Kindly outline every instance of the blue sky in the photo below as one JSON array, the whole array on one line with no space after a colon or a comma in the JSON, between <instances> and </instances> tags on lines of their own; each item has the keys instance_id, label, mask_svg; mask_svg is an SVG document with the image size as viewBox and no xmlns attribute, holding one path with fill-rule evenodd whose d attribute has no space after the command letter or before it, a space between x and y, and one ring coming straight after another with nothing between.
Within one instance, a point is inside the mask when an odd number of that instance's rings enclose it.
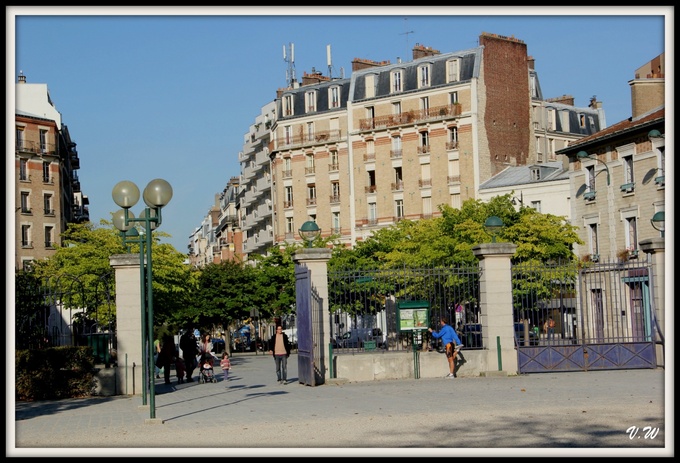
<instances>
[{"instance_id":1,"label":"blue sky","mask_svg":"<svg viewBox=\"0 0 680 463\"><path fill-rule=\"evenodd\" d=\"M602 102L608 126L631 116L630 86L636 69L665 51L668 68L672 69L673 7L604 8L520 7L422 7L416 8L228 7L7 7L7 93L12 96L19 71L23 71L28 83L47 83L51 97L78 148L81 165L79 175L83 193L89 197L90 220L97 223L118 209L111 197L112 187L121 180L135 181L141 191L153 178L163 178L173 186L173 198L163 211L162 230L173 236L163 240L185 253L190 235L199 224L231 177L241 174L238 159L246 132L262 106L275 99L277 89L286 86L287 63L283 60L283 47L293 43L297 80L314 69L327 75L326 46L331 45L332 77L349 76L354 57L396 63L398 57L408 61L416 43L445 52L474 48L482 32L513 36L525 42L535 64L545 98L571 94L577 106L587 106L592 95ZM8 143L13 139L13 109L8 105ZM137 216L142 208L142 201L132 210Z\"/></svg>"}]
</instances>

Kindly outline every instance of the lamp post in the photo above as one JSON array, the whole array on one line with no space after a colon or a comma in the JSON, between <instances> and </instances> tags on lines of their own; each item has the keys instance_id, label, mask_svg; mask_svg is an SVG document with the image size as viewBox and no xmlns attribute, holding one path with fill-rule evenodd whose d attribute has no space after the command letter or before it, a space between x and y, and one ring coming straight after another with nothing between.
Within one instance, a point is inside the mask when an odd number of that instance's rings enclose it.
<instances>
[{"instance_id":1,"label":"lamp post","mask_svg":"<svg viewBox=\"0 0 680 463\"><path fill-rule=\"evenodd\" d=\"M655 229L661 233L661 238L664 238L665 226L665 211L657 211L653 216L650 221L654 229Z\"/></svg>"},{"instance_id":2,"label":"lamp post","mask_svg":"<svg viewBox=\"0 0 680 463\"><path fill-rule=\"evenodd\" d=\"M597 158L590 155L585 151L580 151L578 152L577 153L577 158L580 159L589 159L594 160L600 162L605 165L604 166L607 174L607 184L609 187L610 183L610 172L607 165L605 161L600 160Z\"/></svg>"},{"instance_id":3,"label":"lamp post","mask_svg":"<svg viewBox=\"0 0 680 463\"><path fill-rule=\"evenodd\" d=\"M147 348L146 364L144 368L146 377L145 382L149 384L149 396L150 418L155 420L155 393L153 368L154 348L152 340L153 332L153 292L152 283L153 279L152 264L152 230L158 227L162 222L161 209L170 202L173 193L171 185L163 179L154 179L148 183L143 192L143 199L146 206L138 219L128 210L138 202L140 195L138 187L132 182L126 180L116 184L112 191L112 196L115 203L123 209L114 214L114 225L122 232L125 246L129 242L140 242L140 250L141 300L142 326L146 315L146 330L142 329L142 352ZM141 223L144 229L144 237L140 236L136 229L134 233L130 231L133 223ZM142 269L145 265L144 258L144 250L146 254L146 270ZM136 231L138 236L138 241L133 240ZM142 290L146 283L146 293Z\"/></svg>"},{"instance_id":4,"label":"lamp post","mask_svg":"<svg viewBox=\"0 0 680 463\"><path fill-rule=\"evenodd\" d=\"M299 236L307 243L306 247L311 248L313 243L321 234L321 230L315 221L306 221L299 230Z\"/></svg>"},{"instance_id":5,"label":"lamp post","mask_svg":"<svg viewBox=\"0 0 680 463\"><path fill-rule=\"evenodd\" d=\"M499 217L495 216L489 216L484 223L484 227L487 233L491 234L492 238L492 243L496 243L496 236L500 231L504 225L502 221Z\"/></svg>"}]
</instances>

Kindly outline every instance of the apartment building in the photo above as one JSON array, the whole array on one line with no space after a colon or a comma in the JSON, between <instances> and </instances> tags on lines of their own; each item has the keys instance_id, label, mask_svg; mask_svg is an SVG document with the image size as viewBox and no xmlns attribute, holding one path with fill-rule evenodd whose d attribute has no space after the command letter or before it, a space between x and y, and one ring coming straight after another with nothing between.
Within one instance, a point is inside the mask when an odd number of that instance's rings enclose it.
<instances>
[{"instance_id":1,"label":"apartment building","mask_svg":"<svg viewBox=\"0 0 680 463\"><path fill-rule=\"evenodd\" d=\"M46 84L28 84L25 76L20 74L16 85L15 104L15 225L15 270L27 270L32 261L48 258L55 253L55 244L61 244L60 234L66 230L67 224L89 221L89 198L82 193L77 172L80 166L76 143L72 140L67 126L62 123L61 115L54 106Z\"/></svg>"},{"instance_id":2,"label":"apartment building","mask_svg":"<svg viewBox=\"0 0 680 463\"><path fill-rule=\"evenodd\" d=\"M241 186L237 199L237 207L240 217L240 229L243 235L243 245L242 250L245 255L253 253L264 254L274 244L273 222L272 181L269 155L271 138L271 128L276 118L276 103L272 101L261 108L260 112L244 137L243 149L239 156L241 174L240 178Z\"/></svg>"},{"instance_id":3,"label":"apartment building","mask_svg":"<svg viewBox=\"0 0 680 463\"><path fill-rule=\"evenodd\" d=\"M575 251L583 260L624 260L639 257L639 241L664 235L651 222L656 213L665 210L665 88L664 53L635 70L635 78L628 83L631 87L632 116L590 136L582 138L556 153L568 159L571 179L571 222L579 227L579 236L586 244L576 247Z\"/></svg>"},{"instance_id":4,"label":"apartment building","mask_svg":"<svg viewBox=\"0 0 680 463\"><path fill-rule=\"evenodd\" d=\"M525 43L516 38L482 33L476 48L447 53L417 44L413 49L413 60L408 62L371 61L357 58L352 63L352 73L349 79L332 79L319 73L305 74L301 85L278 90L277 95L277 118L272 127L272 194L274 206L274 242L279 243L299 240L297 230L305 221L312 220L318 224L324 237L331 237L347 247L367 238L379 228L389 226L404 218L414 220L438 216L438 205L447 204L457 208L467 199L479 197L481 184L511 166L538 165L557 160L556 153L572 141L595 133L603 127L604 112L594 97L588 108L576 108L568 95L549 100L543 98L537 73Z\"/></svg>"}]
</instances>

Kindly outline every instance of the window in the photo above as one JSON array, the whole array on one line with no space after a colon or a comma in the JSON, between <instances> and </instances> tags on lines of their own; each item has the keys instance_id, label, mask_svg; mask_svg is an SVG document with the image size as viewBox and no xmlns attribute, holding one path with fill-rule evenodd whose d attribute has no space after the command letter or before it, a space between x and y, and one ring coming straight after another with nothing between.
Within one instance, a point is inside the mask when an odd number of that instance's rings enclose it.
<instances>
[{"instance_id":1,"label":"window","mask_svg":"<svg viewBox=\"0 0 680 463\"><path fill-rule=\"evenodd\" d=\"M395 200L395 216L397 220L400 220L404 218L404 204L402 199L397 199L399 200Z\"/></svg>"},{"instance_id":2,"label":"window","mask_svg":"<svg viewBox=\"0 0 680 463\"><path fill-rule=\"evenodd\" d=\"M398 166L400 167L394 167L394 181L395 181L393 190L402 190L403 188L403 182L402 167Z\"/></svg>"},{"instance_id":3,"label":"window","mask_svg":"<svg viewBox=\"0 0 680 463\"><path fill-rule=\"evenodd\" d=\"M313 122L309 122L306 124L307 134L307 141L311 142L314 141L314 124Z\"/></svg>"},{"instance_id":4,"label":"window","mask_svg":"<svg viewBox=\"0 0 680 463\"><path fill-rule=\"evenodd\" d=\"M332 225L333 233L335 234L339 234L341 233L340 222L340 212L332 212Z\"/></svg>"},{"instance_id":5,"label":"window","mask_svg":"<svg viewBox=\"0 0 680 463\"><path fill-rule=\"evenodd\" d=\"M432 216L432 206L431 197L427 196L429 197L423 197L422 200L422 212L423 218L431 218Z\"/></svg>"},{"instance_id":6,"label":"window","mask_svg":"<svg viewBox=\"0 0 680 463\"><path fill-rule=\"evenodd\" d=\"M625 220L626 243L626 247L629 251L633 251L638 249L637 233L637 221L636 217L627 217Z\"/></svg>"},{"instance_id":7,"label":"window","mask_svg":"<svg viewBox=\"0 0 680 463\"><path fill-rule=\"evenodd\" d=\"M556 114L555 109L551 108L547 110L547 125L546 129L552 131L556 130Z\"/></svg>"},{"instance_id":8,"label":"window","mask_svg":"<svg viewBox=\"0 0 680 463\"><path fill-rule=\"evenodd\" d=\"M422 188L431 187L432 185L431 172L431 168L430 164L421 164L420 180L419 185Z\"/></svg>"},{"instance_id":9,"label":"window","mask_svg":"<svg viewBox=\"0 0 680 463\"><path fill-rule=\"evenodd\" d=\"M376 180L375 171L373 170L369 170L368 172L367 170L368 178L368 184L367 191L368 193L372 193L376 191Z\"/></svg>"},{"instance_id":10,"label":"window","mask_svg":"<svg viewBox=\"0 0 680 463\"><path fill-rule=\"evenodd\" d=\"M453 60L449 60L446 64L447 68L447 82L455 82L460 80L459 71L459 62L458 58Z\"/></svg>"},{"instance_id":11,"label":"window","mask_svg":"<svg viewBox=\"0 0 680 463\"><path fill-rule=\"evenodd\" d=\"M587 179L588 191L593 192L595 192L596 183L595 180L595 170L594 166L587 166L586 169L587 175Z\"/></svg>"},{"instance_id":12,"label":"window","mask_svg":"<svg viewBox=\"0 0 680 463\"><path fill-rule=\"evenodd\" d=\"M334 170L334 171L339 169L339 164L338 151L336 150L331 150L330 153L330 170Z\"/></svg>"},{"instance_id":13,"label":"window","mask_svg":"<svg viewBox=\"0 0 680 463\"><path fill-rule=\"evenodd\" d=\"M53 227L51 226L45 226L45 231L44 229L45 237L45 247L48 248L52 248L53 246Z\"/></svg>"},{"instance_id":14,"label":"window","mask_svg":"<svg viewBox=\"0 0 680 463\"><path fill-rule=\"evenodd\" d=\"M541 179L540 170L539 168L532 168L530 172L530 176L532 181L537 181Z\"/></svg>"},{"instance_id":15,"label":"window","mask_svg":"<svg viewBox=\"0 0 680 463\"><path fill-rule=\"evenodd\" d=\"M657 176L655 180L656 184L665 184L665 146L657 147Z\"/></svg>"},{"instance_id":16,"label":"window","mask_svg":"<svg viewBox=\"0 0 680 463\"><path fill-rule=\"evenodd\" d=\"M282 100L283 104L283 112L284 116L289 116L293 115L293 99L292 95L285 95Z\"/></svg>"},{"instance_id":17,"label":"window","mask_svg":"<svg viewBox=\"0 0 680 463\"><path fill-rule=\"evenodd\" d=\"M420 99L420 106L423 113L427 115L430 107L429 104L429 97L424 97Z\"/></svg>"},{"instance_id":18,"label":"window","mask_svg":"<svg viewBox=\"0 0 680 463\"><path fill-rule=\"evenodd\" d=\"M315 172L315 166L314 155L315 154L311 153L306 155L306 168L305 170L306 174L314 174Z\"/></svg>"},{"instance_id":19,"label":"window","mask_svg":"<svg viewBox=\"0 0 680 463\"><path fill-rule=\"evenodd\" d=\"M599 255L598 227L597 223L589 224L589 249L591 255Z\"/></svg>"},{"instance_id":20,"label":"window","mask_svg":"<svg viewBox=\"0 0 680 463\"><path fill-rule=\"evenodd\" d=\"M42 164L43 178L43 182L46 183L50 183L50 163L48 162L43 162Z\"/></svg>"},{"instance_id":21,"label":"window","mask_svg":"<svg viewBox=\"0 0 680 463\"><path fill-rule=\"evenodd\" d=\"M369 224L373 225L377 223L377 204L374 202L369 202L368 205L368 220Z\"/></svg>"},{"instance_id":22,"label":"window","mask_svg":"<svg viewBox=\"0 0 680 463\"><path fill-rule=\"evenodd\" d=\"M450 127L448 130L448 135L449 141L447 145L447 149L457 149L458 145L458 131L457 127Z\"/></svg>"},{"instance_id":23,"label":"window","mask_svg":"<svg viewBox=\"0 0 680 463\"><path fill-rule=\"evenodd\" d=\"M429 132L425 131L421 131L419 135L420 135L420 148L419 152L423 153L427 153L430 151L429 148Z\"/></svg>"},{"instance_id":24,"label":"window","mask_svg":"<svg viewBox=\"0 0 680 463\"><path fill-rule=\"evenodd\" d=\"M366 141L367 159L375 159L375 147L374 140L371 139Z\"/></svg>"},{"instance_id":25,"label":"window","mask_svg":"<svg viewBox=\"0 0 680 463\"><path fill-rule=\"evenodd\" d=\"M418 70L419 82L419 87L429 87L430 85L430 77L429 73L430 69L430 64L426 65L419 66Z\"/></svg>"},{"instance_id":26,"label":"window","mask_svg":"<svg viewBox=\"0 0 680 463\"><path fill-rule=\"evenodd\" d=\"M449 103L452 104L457 104L459 103L458 98L458 92L453 92L449 93Z\"/></svg>"},{"instance_id":27,"label":"window","mask_svg":"<svg viewBox=\"0 0 680 463\"><path fill-rule=\"evenodd\" d=\"M585 128L585 115L583 114L579 114L578 117L579 123L579 127L581 128Z\"/></svg>"},{"instance_id":28,"label":"window","mask_svg":"<svg viewBox=\"0 0 680 463\"><path fill-rule=\"evenodd\" d=\"M533 209L540 213L541 211L541 201L539 200L535 201L531 201L531 203L530 204Z\"/></svg>"},{"instance_id":29,"label":"window","mask_svg":"<svg viewBox=\"0 0 680 463\"><path fill-rule=\"evenodd\" d=\"M20 164L19 179L22 181L27 181L29 180L28 173L28 166L27 168L28 163L26 159L22 159L20 160Z\"/></svg>"},{"instance_id":30,"label":"window","mask_svg":"<svg viewBox=\"0 0 680 463\"><path fill-rule=\"evenodd\" d=\"M54 211L52 208L52 195L50 194L45 194L44 197L44 214L47 215L54 215Z\"/></svg>"},{"instance_id":31,"label":"window","mask_svg":"<svg viewBox=\"0 0 680 463\"><path fill-rule=\"evenodd\" d=\"M316 189L315 184L308 184L307 187L307 205L316 205Z\"/></svg>"},{"instance_id":32,"label":"window","mask_svg":"<svg viewBox=\"0 0 680 463\"><path fill-rule=\"evenodd\" d=\"M24 128L22 127L17 126L16 129L16 150L20 150L24 149L25 144L24 135Z\"/></svg>"},{"instance_id":33,"label":"window","mask_svg":"<svg viewBox=\"0 0 680 463\"><path fill-rule=\"evenodd\" d=\"M530 94L532 98L538 98L538 94L536 80L536 75L532 74L530 77Z\"/></svg>"},{"instance_id":34,"label":"window","mask_svg":"<svg viewBox=\"0 0 680 463\"><path fill-rule=\"evenodd\" d=\"M284 145L288 145L292 144L292 127L290 126L285 126L284 129Z\"/></svg>"},{"instance_id":35,"label":"window","mask_svg":"<svg viewBox=\"0 0 680 463\"><path fill-rule=\"evenodd\" d=\"M286 232L287 236L292 234L294 236L295 231L294 222L294 218L292 217L286 217Z\"/></svg>"},{"instance_id":36,"label":"window","mask_svg":"<svg viewBox=\"0 0 680 463\"><path fill-rule=\"evenodd\" d=\"M316 110L316 92L314 91L309 91L311 92L306 92L305 96L307 112L315 112Z\"/></svg>"},{"instance_id":37,"label":"window","mask_svg":"<svg viewBox=\"0 0 680 463\"><path fill-rule=\"evenodd\" d=\"M400 136L394 136L391 140L391 150L390 154L392 158L398 158L402 157L402 140Z\"/></svg>"},{"instance_id":38,"label":"window","mask_svg":"<svg viewBox=\"0 0 680 463\"><path fill-rule=\"evenodd\" d=\"M622 158L624 177L624 184L630 184L634 183L634 174L633 155L627 155Z\"/></svg>"},{"instance_id":39,"label":"window","mask_svg":"<svg viewBox=\"0 0 680 463\"><path fill-rule=\"evenodd\" d=\"M368 74L365 78L365 96L366 98L370 98L375 97L376 93L376 79L374 74Z\"/></svg>"},{"instance_id":40,"label":"window","mask_svg":"<svg viewBox=\"0 0 680 463\"><path fill-rule=\"evenodd\" d=\"M30 208L29 199L29 193L27 192L21 192L20 200L21 202L21 212L24 213L29 213L31 212Z\"/></svg>"},{"instance_id":41,"label":"window","mask_svg":"<svg viewBox=\"0 0 680 463\"><path fill-rule=\"evenodd\" d=\"M340 107L340 91L339 87L331 87L330 90L330 107L332 108L336 108Z\"/></svg>"},{"instance_id":42,"label":"window","mask_svg":"<svg viewBox=\"0 0 680 463\"><path fill-rule=\"evenodd\" d=\"M402 111L401 102L393 102L392 105L392 114L395 115L401 115Z\"/></svg>"},{"instance_id":43,"label":"window","mask_svg":"<svg viewBox=\"0 0 680 463\"><path fill-rule=\"evenodd\" d=\"M293 207L293 191L292 186L286 186L284 190L284 208L288 208Z\"/></svg>"},{"instance_id":44,"label":"window","mask_svg":"<svg viewBox=\"0 0 680 463\"><path fill-rule=\"evenodd\" d=\"M22 247L31 247L32 245L30 238L30 225L22 225L21 228L21 241Z\"/></svg>"},{"instance_id":45,"label":"window","mask_svg":"<svg viewBox=\"0 0 680 463\"><path fill-rule=\"evenodd\" d=\"M340 185L339 181L335 181L331 182L331 198L333 202L339 202L340 200Z\"/></svg>"},{"instance_id":46,"label":"window","mask_svg":"<svg viewBox=\"0 0 680 463\"><path fill-rule=\"evenodd\" d=\"M291 177L292 175L291 158L289 157L285 157L287 158L283 158L283 177Z\"/></svg>"},{"instance_id":47,"label":"window","mask_svg":"<svg viewBox=\"0 0 680 463\"><path fill-rule=\"evenodd\" d=\"M401 92L402 90L402 71L400 70L396 70L398 71L393 71L391 75L391 82L392 92Z\"/></svg>"},{"instance_id":48,"label":"window","mask_svg":"<svg viewBox=\"0 0 680 463\"><path fill-rule=\"evenodd\" d=\"M41 129L39 135L40 133L40 152L42 153L46 153L47 151L47 130Z\"/></svg>"}]
</instances>

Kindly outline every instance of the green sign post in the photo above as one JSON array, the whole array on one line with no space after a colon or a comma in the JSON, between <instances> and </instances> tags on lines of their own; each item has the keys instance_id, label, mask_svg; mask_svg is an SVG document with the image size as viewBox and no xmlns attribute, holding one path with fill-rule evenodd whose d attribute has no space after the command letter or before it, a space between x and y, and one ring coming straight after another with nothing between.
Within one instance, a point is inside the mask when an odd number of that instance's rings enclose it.
<instances>
[{"instance_id":1,"label":"green sign post","mask_svg":"<svg viewBox=\"0 0 680 463\"><path fill-rule=\"evenodd\" d=\"M416 300L414 301L401 301L397 303L397 322L400 332L411 332L412 336L412 345L414 360L414 379L420 379L419 354L417 346L423 343L423 333L429 326L430 302L425 300Z\"/></svg>"}]
</instances>

